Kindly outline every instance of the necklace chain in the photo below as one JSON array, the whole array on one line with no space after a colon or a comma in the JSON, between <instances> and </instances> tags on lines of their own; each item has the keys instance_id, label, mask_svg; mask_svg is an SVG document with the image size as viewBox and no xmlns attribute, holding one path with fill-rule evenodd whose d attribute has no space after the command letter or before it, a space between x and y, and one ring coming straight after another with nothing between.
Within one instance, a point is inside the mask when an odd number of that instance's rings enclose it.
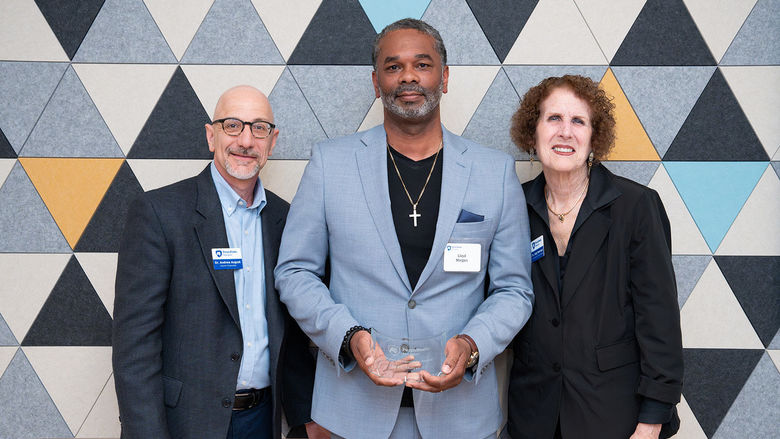
<instances>
[{"instance_id":1,"label":"necklace chain","mask_svg":"<svg viewBox=\"0 0 780 439\"><path fill-rule=\"evenodd\" d=\"M566 216L573 211L583 197L587 190L589 184L589 180L586 176L584 187L580 195L574 204L567 212L563 213L559 213L554 211L551 207L548 200L549 196L549 189L545 194L545 200L548 210L552 213L558 218L560 222L564 222Z\"/></svg>"},{"instance_id":2,"label":"necklace chain","mask_svg":"<svg viewBox=\"0 0 780 439\"><path fill-rule=\"evenodd\" d=\"M409 215L413 220L415 228L417 225L417 220L421 215L416 212L416 208L422 197L431 177L437 161L439 153L441 152L443 144L443 139L435 155L433 165L432 165L425 182L415 203L413 200L407 188L398 168L392 152L391 153L389 142L387 145L388 152L398 177L402 184L402 186L413 209L413 213Z\"/></svg>"}]
</instances>

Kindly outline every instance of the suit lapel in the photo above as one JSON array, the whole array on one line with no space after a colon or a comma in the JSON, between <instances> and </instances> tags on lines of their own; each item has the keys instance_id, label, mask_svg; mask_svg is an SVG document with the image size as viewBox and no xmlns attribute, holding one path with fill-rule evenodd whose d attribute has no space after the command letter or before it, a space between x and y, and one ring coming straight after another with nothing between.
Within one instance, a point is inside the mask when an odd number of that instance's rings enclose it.
<instances>
[{"instance_id":1,"label":"suit lapel","mask_svg":"<svg viewBox=\"0 0 780 439\"><path fill-rule=\"evenodd\" d=\"M366 132L361 139L366 147L358 150L356 154L358 169L368 209L371 215L386 250L397 273L407 288L411 293L411 288L404 264L399 242L395 231L388 192L387 160L386 137L383 126L381 125Z\"/></svg>"},{"instance_id":2,"label":"suit lapel","mask_svg":"<svg viewBox=\"0 0 780 439\"><path fill-rule=\"evenodd\" d=\"M285 323L283 317L282 307L275 289L273 272L278 258L278 252L284 221L283 210L274 196L266 191L267 203L261 213L264 260L266 297L265 304L265 312L268 330L271 371L271 380L275 383L276 366L278 360L282 339L284 335Z\"/></svg>"},{"instance_id":3,"label":"suit lapel","mask_svg":"<svg viewBox=\"0 0 780 439\"><path fill-rule=\"evenodd\" d=\"M196 232L203 254L220 295L228 308L230 314L236 324L240 327L240 321L238 313L234 276L232 270L215 270L213 266L211 248L225 248L229 246L219 198L211 176L210 165L197 178L197 196L196 211L201 215L195 226Z\"/></svg>"},{"instance_id":4,"label":"suit lapel","mask_svg":"<svg viewBox=\"0 0 780 439\"><path fill-rule=\"evenodd\" d=\"M415 291L419 289L435 270L439 266L439 262L443 256L445 247L451 235L459 215L468 184L471 166L471 162L464 155L467 149L464 143L460 141L442 126L443 142L443 152L442 177L440 203L435 236L428 261L421 274L416 286Z\"/></svg>"}]
</instances>

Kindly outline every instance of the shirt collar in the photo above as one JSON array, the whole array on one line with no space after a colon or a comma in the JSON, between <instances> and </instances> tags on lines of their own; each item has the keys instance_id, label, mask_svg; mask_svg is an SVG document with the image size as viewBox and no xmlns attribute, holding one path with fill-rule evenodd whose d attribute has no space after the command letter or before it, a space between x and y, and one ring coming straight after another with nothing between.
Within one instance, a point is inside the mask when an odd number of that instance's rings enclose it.
<instances>
[{"instance_id":1,"label":"shirt collar","mask_svg":"<svg viewBox=\"0 0 780 439\"><path fill-rule=\"evenodd\" d=\"M237 207L245 207L244 201L227 182L217 169L213 161L210 165L212 178L214 182L221 204L227 215L230 216L236 211ZM254 211L259 215L266 204L266 195L260 178L257 178L254 193L254 197L252 205L246 207L247 209L253 209L258 208Z\"/></svg>"}]
</instances>

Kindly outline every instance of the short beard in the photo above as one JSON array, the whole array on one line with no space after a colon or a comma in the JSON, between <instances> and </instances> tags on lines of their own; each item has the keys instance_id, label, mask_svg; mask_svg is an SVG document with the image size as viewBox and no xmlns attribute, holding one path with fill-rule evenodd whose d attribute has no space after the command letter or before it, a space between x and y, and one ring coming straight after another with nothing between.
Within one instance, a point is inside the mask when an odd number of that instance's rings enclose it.
<instances>
[{"instance_id":1,"label":"short beard","mask_svg":"<svg viewBox=\"0 0 780 439\"><path fill-rule=\"evenodd\" d=\"M245 168L234 168L227 157L225 161L224 166L228 174L233 177L240 180L247 180L257 176L260 170L260 164L256 163L254 167L249 171L241 171ZM241 148L232 148L227 151L228 155L233 152L237 152L242 155L251 156L259 159L258 154L253 151Z\"/></svg>"},{"instance_id":2,"label":"short beard","mask_svg":"<svg viewBox=\"0 0 780 439\"><path fill-rule=\"evenodd\" d=\"M384 107L391 113L401 118L409 120L419 120L425 118L439 106L443 91L443 80L433 91L416 84L402 85L386 95L380 88L380 94ZM395 99L402 93L411 91L422 93L424 97L424 102L419 107L405 106L397 103Z\"/></svg>"}]
</instances>

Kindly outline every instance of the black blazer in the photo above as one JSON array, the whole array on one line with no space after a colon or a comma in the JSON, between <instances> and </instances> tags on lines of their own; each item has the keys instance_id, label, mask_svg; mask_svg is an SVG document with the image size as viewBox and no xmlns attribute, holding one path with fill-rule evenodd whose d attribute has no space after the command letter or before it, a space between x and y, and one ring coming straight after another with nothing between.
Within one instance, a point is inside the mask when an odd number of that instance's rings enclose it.
<instances>
[{"instance_id":1,"label":"black blazer","mask_svg":"<svg viewBox=\"0 0 780 439\"><path fill-rule=\"evenodd\" d=\"M219 198L208 167L197 176L144 194L131 204L119 251L113 324L113 364L123 438L218 438L227 435L243 346L232 270L213 270L211 249L229 247ZM275 437L280 437L282 404L290 426L309 421L315 362L308 350L308 341L280 302L274 286L273 271L289 204L266 190L267 204L261 213L266 285L266 316L268 324Z\"/></svg>"},{"instance_id":2,"label":"black blazer","mask_svg":"<svg viewBox=\"0 0 780 439\"><path fill-rule=\"evenodd\" d=\"M543 236L546 255L532 264L532 276L536 300L532 317L513 342L514 361L510 377L509 402L509 431L512 438L553 438L559 416L563 438L626 439L634 432L641 403L645 397L672 404L679 403L683 376L682 346L675 279L671 259L670 224L656 191L611 173L601 165L595 165L591 174L590 186L575 223L569 243L570 256L560 291L557 251L549 226L544 193L544 174L524 185L532 239Z\"/></svg>"}]
</instances>

